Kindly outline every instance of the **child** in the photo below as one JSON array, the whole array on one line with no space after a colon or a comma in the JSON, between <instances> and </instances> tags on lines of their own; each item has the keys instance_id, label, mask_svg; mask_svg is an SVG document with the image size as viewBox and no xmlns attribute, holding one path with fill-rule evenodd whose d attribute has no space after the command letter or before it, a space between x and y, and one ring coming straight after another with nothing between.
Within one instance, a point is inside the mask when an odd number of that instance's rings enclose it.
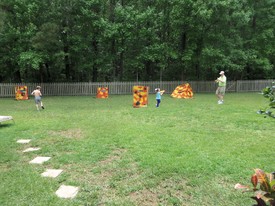
<instances>
[{"instance_id":1,"label":"child","mask_svg":"<svg viewBox=\"0 0 275 206\"><path fill-rule=\"evenodd\" d=\"M37 88L30 94L34 95L35 99L35 102L37 110L39 111L39 102L41 107L43 109L44 109L43 102L42 104L41 98L42 94L40 90L42 88L39 86L35 87Z\"/></svg>"},{"instance_id":2,"label":"child","mask_svg":"<svg viewBox=\"0 0 275 206\"><path fill-rule=\"evenodd\" d=\"M161 101L161 94L162 96L165 91L165 90L160 91L160 88L156 88L155 90L156 94L156 100L157 102L156 107L159 107L159 105Z\"/></svg>"}]
</instances>

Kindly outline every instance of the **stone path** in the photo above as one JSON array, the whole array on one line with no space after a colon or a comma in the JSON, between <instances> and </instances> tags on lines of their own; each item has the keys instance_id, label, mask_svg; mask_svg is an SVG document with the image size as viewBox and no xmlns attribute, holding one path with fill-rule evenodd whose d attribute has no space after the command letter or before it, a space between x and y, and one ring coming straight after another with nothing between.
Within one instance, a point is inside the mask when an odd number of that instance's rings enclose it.
<instances>
[{"instance_id":1,"label":"stone path","mask_svg":"<svg viewBox=\"0 0 275 206\"><path fill-rule=\"evenodd\" d=\"M55 193L58 197L63 198L67 198L71 199L75 198L79 190L79 187L69 186L65 185L61 185L57 191ZM60 175L63 171L62 169L45 169L47 170L40 175L43 177L48 177L55 178ZM28 163L33 164L42 164L45 162L50 160L52 158L50 157L37 156L32 160ZM36 147L31 147L24 150L23 153L32 152L40 150L42 148ZM31 142L31 139L20 139L16 141L18 142L17 143L23 144L27 144Z\"/></svg>"},{"instance_id":2,"label":"stone path","mask_svg":"<svg viewBox=\"0 0 275 206\"><path fill-rule=\"evenodd\" d=\"M24 153L27 152L37 151L41 149L42 148L35 148L31 147L29 148L28 148L23 151Z\"/></svg>"}]
</instances>

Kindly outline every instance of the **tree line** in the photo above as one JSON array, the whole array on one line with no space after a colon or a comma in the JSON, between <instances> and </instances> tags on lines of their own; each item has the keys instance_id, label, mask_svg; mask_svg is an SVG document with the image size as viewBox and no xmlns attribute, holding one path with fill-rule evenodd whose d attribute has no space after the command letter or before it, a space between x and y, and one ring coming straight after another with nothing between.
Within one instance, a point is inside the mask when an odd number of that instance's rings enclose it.
<instances>
[{"instance_id":1,"label":"tree line","mask_svg":"<svg viewBox=\"0 0 275 206\"><path fill-rule=\"evenodd\" d=\"M275 78L275 0L214 0L208 1L200 0L55 0L0 0L0 82L45 82L114 81L199 80L212 80L216 78L220 70L224 70L230 80L245 79L256 79Z\"/></svg>"}]
</instances>

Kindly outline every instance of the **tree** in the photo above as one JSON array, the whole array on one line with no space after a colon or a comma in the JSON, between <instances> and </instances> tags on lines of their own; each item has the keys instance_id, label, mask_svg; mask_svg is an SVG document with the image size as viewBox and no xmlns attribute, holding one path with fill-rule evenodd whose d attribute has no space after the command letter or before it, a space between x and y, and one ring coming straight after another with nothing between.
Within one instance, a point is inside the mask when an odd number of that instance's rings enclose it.
<instances>
[{"instance_id":1,"label":"tree","mask_svg":"<svg viewBox=\"0 0 275 206\"><path fill-rule=\"evenodd\" d=\"M246 0L242 1L234 0L214 0L209 2L201 0L160 0L154 1L126 0L58 0L54 1L46 0L2 0L0 4L0 67L1 71L0 81L19 82L26 81L35 82L72 81L117 81L150 80L211 80L215 78L218 70L225 70L229 79L252 79L275 78L275 35L275 7L275 0Z\"/></svg>"}]
</instances>

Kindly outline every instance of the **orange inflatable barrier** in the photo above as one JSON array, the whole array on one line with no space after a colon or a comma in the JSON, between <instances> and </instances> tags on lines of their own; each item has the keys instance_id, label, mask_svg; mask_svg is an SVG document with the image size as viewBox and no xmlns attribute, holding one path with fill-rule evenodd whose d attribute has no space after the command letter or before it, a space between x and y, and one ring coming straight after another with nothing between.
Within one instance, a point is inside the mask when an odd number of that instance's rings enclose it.
<instances>
[{"instance_id":1,"label":"orange inflatable barrier","mask_svg":"<svg viewBox=\"0 0 275 206\"><path fill-rule=\"evenodd\" d=\"M28 90L27 86L15 86L15 96L16 100L27 100L29 99L28 94Z\"/></svg>"},{"instance_id":2,"label":"orange inflatable barrier","mask_svg":"<svg viewBox=\"0 0 275 206\"><path fill-rule=\"evenodd\" d=\"M134 108L147 107L148 105L148 101L149 87L143 86L134 86L133 89L133 106Z\"/></svg>"},{"instance_id":3,"label":"orange inflatable barrier","mask_svg":"<svg viewBox=\"0 0 275 206\"><path fill-rule=\"evenodd\" d=\"M108 88L109 87L98 87L97 92L96 98L108 98L108 93L109 95Z\"/></svg>"},{"instance_id":4,"label":"orange inflatable barrier","mask_svg":"<svg viewBox=\"0 0 275 206\"><path fill-rule=\"evenodd\" d=\"M187 83L185 84L183 84L176 87L176 88L171 95L172 97L177 98L182 98L186 99L193 98L193 92L191 86Z\"/></svg>"}]
</instances>

